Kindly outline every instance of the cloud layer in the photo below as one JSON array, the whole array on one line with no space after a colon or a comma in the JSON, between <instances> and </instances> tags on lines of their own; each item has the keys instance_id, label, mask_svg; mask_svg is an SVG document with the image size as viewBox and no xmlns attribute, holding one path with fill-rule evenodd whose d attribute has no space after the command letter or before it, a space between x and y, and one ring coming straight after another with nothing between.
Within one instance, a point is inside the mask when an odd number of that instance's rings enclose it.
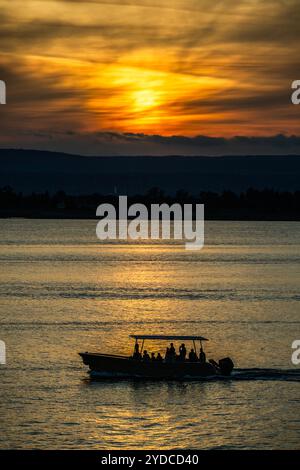
<instances>
[{"instance_id":1,"label":"cloud layer","mask_svg":"<svg viewBox=\"0 0 300 470\"><path fill-rule=\"evenodd\" d=\"M161 148L171 148L173 153L180 153L182 149L194 147L199 153L204 144L199 137L188 139L182 147L182 138L173 135L220 137L213 140L212 147L217 154L219 148L242 148L235 135L262 137L256 142L248 138L249 154L259 144L264 152L264 136L271 137L268 148L283 142L294 150L294 138L286 139L271 136L299 134L299 107L290 104L291 82L300 78L298 55L300 12L299 0L180 0L128 0L122 1L28 0L25 7L21 0L0 0L2 18L0 34L0 78L7 83L7 105L1 108L0 145L41 146L46 139L40 136L52 136L49 141L66 142L67 135L72 145L85 141L85 154L103 153L103 147L95 148L98 142L111 152L119 153L120 141L124 146L128 135L143 135L129 147L147 145L143 153L148 154ZM117 135L118 145L108 143L107 135Z\"/></svg>"},{"instance_id":2,"label":"cloud layer","mask_svg":"<svg viewBox=\"0 0 300 470\"><path fill-rule=\"evenodd\" d=\"M203 136L188 137L184 136L169 136L107 132L101 132L81 133L72 131L42 132L37 130L30 132L21 132L10 137L0 138L0 147L5 148L18 147L16 148L49 150L82 155L99 156L133 156L145 155L152 156L175 155L198 156L245 155L300 155L300 137L279 135L268 137L235 136L230 138Z\"/></svg>"}]
</instances>

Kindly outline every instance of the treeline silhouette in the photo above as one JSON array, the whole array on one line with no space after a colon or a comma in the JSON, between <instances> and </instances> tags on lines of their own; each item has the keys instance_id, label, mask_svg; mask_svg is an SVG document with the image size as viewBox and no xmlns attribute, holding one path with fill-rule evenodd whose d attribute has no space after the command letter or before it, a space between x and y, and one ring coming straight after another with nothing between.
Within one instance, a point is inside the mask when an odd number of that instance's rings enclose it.
<instances>
[{"instance_id":1,"label":"treeline silhouette","mask_svg":"<svg viewBox=\"0 0 300 470\"><path fill-rule=\"evenodd\" d=\"M271 220L300 220L300 191L292 192L282 192L271 189L259 190L252 188L238 194L228 190L221 193L211 192L201 192L197 195L190 194L184 190L180 190L173 196L166 194L159 188L153 188L143 194L128 197L128 205L135 203L143 203L149 208L152 203L169 203L192 204L201 203L205 204L205 219L233 219L240 220L244 219ZM97 193L86 195L71 195L61 191L52 194L48 192L27 194L18 193L9 187L2 187L0 191L0 217L61 218L95 218L97 205L106 202L118 207L118 194L103 194Z\"/></svg>"}]
</instances>

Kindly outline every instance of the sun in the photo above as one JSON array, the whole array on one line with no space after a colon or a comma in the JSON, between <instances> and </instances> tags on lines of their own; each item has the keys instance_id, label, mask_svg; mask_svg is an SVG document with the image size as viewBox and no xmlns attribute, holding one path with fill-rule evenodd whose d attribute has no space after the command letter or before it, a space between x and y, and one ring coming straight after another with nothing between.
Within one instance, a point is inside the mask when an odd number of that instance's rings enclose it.
<instances>
[{"instance_id":1,"label":"sun","mask_svg":"<svg viewBox=\"0 0 300 470\"><path fill-rule=\"evenodd\" d=\"M134 107L136 111L142 111L155 106L158 104L157 101L157 97L154 91L150 90L138 90L133 93L133 101Z\"/></svg>"}]
</instances>

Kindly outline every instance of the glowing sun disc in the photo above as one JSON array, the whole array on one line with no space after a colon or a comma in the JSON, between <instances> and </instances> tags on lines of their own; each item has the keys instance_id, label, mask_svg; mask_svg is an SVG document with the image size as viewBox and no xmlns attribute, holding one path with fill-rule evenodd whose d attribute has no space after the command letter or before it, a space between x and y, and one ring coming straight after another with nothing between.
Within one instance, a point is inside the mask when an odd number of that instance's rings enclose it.
<instances>
[{"instance_id":1,"label":"glowing sun disc","mask_svg":"<svg viewBox=\"0 0 300 470\"><path fill-rule=\"evenodd\" d=\"M157 104L157 100L155 94L150 90L139 90L141 91L136 91L133 96L135 108L138 110L142 110L151 107L155 106Z\"/></svg>"}]
</instances>

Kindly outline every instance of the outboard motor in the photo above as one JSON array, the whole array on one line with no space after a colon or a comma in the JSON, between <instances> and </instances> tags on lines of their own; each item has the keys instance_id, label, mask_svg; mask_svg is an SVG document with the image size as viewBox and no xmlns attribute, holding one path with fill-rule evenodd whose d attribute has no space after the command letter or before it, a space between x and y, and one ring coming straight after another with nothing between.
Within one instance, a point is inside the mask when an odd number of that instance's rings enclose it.
<instances>
[{"instance_id":1,"label":"outboard motor","mask_svg":"<svg viewBox=\"0 0 300 470\"><path fill-rule=\"evenodd\" d=\"M221 374L227 376L229 376L231 373L234 367L233 361L228 357L224 358L219 360L219 369Z\"/></svg>"}]
</instances>

